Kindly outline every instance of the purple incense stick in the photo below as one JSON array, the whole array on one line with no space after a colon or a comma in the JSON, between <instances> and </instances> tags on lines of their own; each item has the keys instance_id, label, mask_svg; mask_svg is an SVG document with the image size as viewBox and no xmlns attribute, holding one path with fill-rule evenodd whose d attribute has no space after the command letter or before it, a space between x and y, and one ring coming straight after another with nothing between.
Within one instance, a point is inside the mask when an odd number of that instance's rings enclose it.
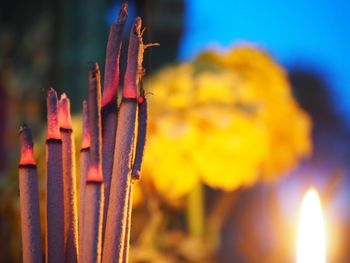
<instances>
[{"instance_id":1,"label":"purple incense stick","mask_svg":"<svg viewBox=\"0 0 350 263\"><path fill-rule=\"evenodd\" d=\"M37 170L33 150L33 142L30 129L24 124L20 127L19 135L21 146L21 155L19 165L19 178L20 200L21 222L22 241L23 261L25 263L31 263L42 262L43 256L41 246L41 238L40 219L39 202L38 181Z\"/></svg>"},{"instance_id":2,"label":"purple incense stick","mask_svg":"<svg viewBox=\"0 0 350 263\"><path fill-rule=\"evenodd\" d=\"M47 202L46 213L46 262L55 263L60 263L65 261L64 253L64 201L63 178L62 155L62 141L60 137L58 117L57 100L57 92L51 87L48 92L47 101L48 136L46 143L46 164L47 168L46 183L46 196Z\"/></svg>"},{"instance_id":3,"label":"purple incense stick","mask_svg":"<svg viewBox=\"0 0 350 263\"><path fill-rule=\"evenodd\" d=\"M141 75L143 55L143 47L141 29L141 18L137 17L135 21L130 33L128 53L128 61L124 79L123 96L119 112L115 148L114 160L109 203L107 215L106 227L102 258L102 262L123 262L124 251L123 251L127 224L128 204L128 195L131 182L131 165L133 153L133 147L135 128L135 124L137 105L136 96L137 98L137 88ZM126 249L129 246L126 243Z\"/></svg>"},{"instance_id":4,"label":"purple incense stick","mask_svg":"<svg viewBox=\"0 0 350 263\"><path fill-rule=\"evenodd\" d=\"M110 191L110 186L112 174L117 123L118 107L118 92L120 76L119 61L124 28L127 17L127 5L125 2L121 9L116 23L113 23L111 26L107 45L105 66L104 85L102 104L102 154L104 157L102 160L102 167L104 183L104 211L102 231L102 238L104 237L104 233L108 208L109 195Z\"/></svg>"},{"instance_id":5,"label":"purple incense stick","mask_svg":"<svg viewBox=\"0 0 350 263\"><path fill-rule=\"evenodd\" d=\"M83 224L84 220L84 208L86 204L85 194L86 182L89 166L90 144L90 138L88 118L88 108L87 103L84 99L83 104L83 112L82 116L83 120L83 135L81 147L80 152L80 198L79 215L79 219L78 223L79 227L79 256L80 262L84 262L83 259L84 252L83 245L83 236L85 235L84 230Z\"/></svg>"},{"instance_id":6,"label":"purple incense stick","mask_svg":"<svg viewBox=\"0 0 350 263\"><path fill-rule=\"evenodd\" d=\"M65 238L65 262L70 263L74 263L78 262L78 229L77 206L76 194L75 151L74 136L71 122L70 107L70 102L66 94L63 93L58 103L60 132L62 140L63 175L64 189L64 210L65 218L64 216Z\"/></svg>"},{"instance_id":7,"label":"purple incense stick","mask_svg":"<svg viewBox=\"0 0 350 263\"><path fill-rule=\"evenodd\" d=\"M83 262L100 262L102 249L102 232L104 193L101 160L101 94L100 73L98 64L94 63L89 73L89 79L88 84L89 88L88 93L89 97L88 102L88 117L90 136L90 145L89 168L86 183L84 197L85 198L83 232Z\"/></svg>"}]
</instances>

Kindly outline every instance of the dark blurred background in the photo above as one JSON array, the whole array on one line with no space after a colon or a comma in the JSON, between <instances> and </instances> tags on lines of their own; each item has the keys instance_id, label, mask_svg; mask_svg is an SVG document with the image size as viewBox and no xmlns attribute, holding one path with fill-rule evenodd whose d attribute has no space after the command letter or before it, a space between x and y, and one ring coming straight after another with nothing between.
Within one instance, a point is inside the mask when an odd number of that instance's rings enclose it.
<instances>
[{"instance_id":1,"label":"dark blurred background","mask_svg":"<svg viewBox=\"0 0 350 263\"><path fill-rule=\"evenodd\" d=\"M60 92L65 91L71 97L73 113L79 111L81 107L80 102L86 97L87 71L89 62L94 61L99 62L103 72L105 51L109 26L116 18L122 1L49 1L35 0L33 1L2 1L0 7L0 99L2 126L7 126L9 132L5 133L5 127L1 128L0 136L2 141L0 153L4 157L0 162L0 169L4 169L6 165L5 148L16 143L17 136L15 131L21 121L27 122L37 131L40 127L41 122L45 116L45 92L48 87L52 86ZM148 51L145 55L145 60L144 64L150 74L160 67L177 59L178 47L183 31L184 1L129 1L129 17L126 32L128 32L133 19L138 15L143 17L145 26L147 30L144 36L145 42L162 42L161 47L157 48L156 57L154 51ZM125 44L122 48L126 51L128 37L128 33L124 33ZM15 112L9 119L8 112ZM122 56L126 57L126 53L122 51Z\"/></svg>"},{"instance_id":2,"label":"dark blurred background","mask_svg":"<svg viewBox=\"0 0 350 263\"><path fill-rule=\"evenodd\" d=\"M311 182L317 185L327 200L332 200L327 204L334 218L345 229L341 244L343 255L340 260L350 258L349 245L350 193L347 189L350 185L349 175L350 143L350 73L350 29L349 25L350 1L304 1L300 0L285 2L248 1L152 0L131 1L129 3L129 26L136 15L142 16L146 27L145 42L159 42L162 46L146 51L144 65L150 75L166 64L191 59L201 51L210 48L227 49L237 42L244 41L252 42L264 48L287 69L294 94L302 107L311 115L313 122L314 153L310 160L304 162L288 176L272 186L261 185L242 191L241 199L232 203L235 208L225 226L224 241L220 251L222 255L219 262L260 262L253 257L249 259L241 255L240 251L249 251L242 245L247 237L257 241L256 245L263 243L262 252L268 254L277 247L279 240L275 238L278 234L261 230L262 225L266 230L266 224L257 225L258 236L245 226L252 218L245 219L244 211L254 206L254 211L264 219L267 210L271 209L286 221L291 217L290 211L300 203L299 195ZM38 133L45 118L45 91L51 85L60 92L66 91L71 98L73 112L79 112L80 103L86 96L86 90L88 62L97 60L101 65L102 71L109 25L116 18L121 2L108 0L27 0L1 1L0 8L0 170L2 186L9 183L7 177L9 172L16 164L18 158L17 129L24 120ZM8 225L8 218L12 216L18 219L18 215L10 214L0 216L0 262L10 262L10 253L5 248L19 241L10 238L17 230ZM256 200L271 200L278 200L267 208L267 202ZM6 201L1 201L2 211L6 211Z\"/></svg>"}]
</instances>

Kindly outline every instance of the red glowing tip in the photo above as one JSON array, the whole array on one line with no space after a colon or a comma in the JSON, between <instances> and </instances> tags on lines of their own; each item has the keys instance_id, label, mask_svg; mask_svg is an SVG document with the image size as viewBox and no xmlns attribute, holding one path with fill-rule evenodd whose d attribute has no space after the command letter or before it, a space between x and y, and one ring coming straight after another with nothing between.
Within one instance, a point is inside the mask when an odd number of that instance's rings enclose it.
<instances>
[{"instance_id":1,"label":"red glowing tip","mask_svg":"<svg viewBox=\"0 0 350 263\"><path fill-rule=\"evenodd\" d=\"M137 93L135 85L130 84L128 85L124 85L123 92L123 96L124 98L128 98L135 99L137 97Z\"/></svg>"},{"instance_id":2,"label":"red glowing tip","mask_svg":"<svg viewBox=\"0 0 350 263\"><path fill-rule=\"evenodd\" d=\"M118 87L117 86L113 87L112 86L110 87L105 87L103 91L102 100L102 107L103 107L110 103L114 101L117 102L116 99L118 91ZM119 83L119 80L118 81Z\"/></svg>"},{"instance_id":3,"label":"red glowing tip","mask_svg":"<svg viewBox=\"0 0 350 263\"><path fill-rule=\"evenodd\" d=\"M89 130L88 113L88 104L86 100L84 100L83 103L83 135L81 149L88 148L90 147L90 134Z\"/></svg>"},{"instance_id":4,"label":"red glowing tip","mask_svg":"<svg viewBox=\"0 0 350 263\"><path fill-rule=\"evenodd\" d=\"M102 173L101 169L100 169L95 165L91 165L89 168L89 169L86 181L89 182L95 182L102 183L103 181Z\"/></svg>"},{"instance_id":5,"label":"red glowing tip","mask_svg":"<svg viewBox=\"0 0 350 263\"><path fill-rule=\"evenodd\" d=\"M137 17L131 30L129 40L128 55L127 66L124 78L123 95L124 98L130 98L137 99L137 89L138 83L141 78L142 74L142 70L143 52L144 48L142 40L142 21L140 17Z\"/></svg>"},{"instance_id":6,"label":"red glowing tip","mask_svg":"<svg viewBox=\"0 0 350 263\"><path fill-rule=\"evenodd\" d=\"M64 93L63 93L60 98L59 103L58 101L59 119L59 126L62 128L68 129L72 129L71 117L70 110L70 101L66 94Z\"/></svg>"},{"instance_id":7,"label":"red glowing tip","mask_svg":"<svg viewBox=\"0 0 350 263\"><path fill-rule=\"evenodd\" d=\"M110 31L107 45L106 56L105 73L103 94L102 99L102 107L103 107L111 103L117 103L118 97L118 93L120 78L120 62L119 64L121 47L122 44L124 27L126 22L128 13L127 14L128 4L124 3L121 8L116 22L112 24Z\"/></svg>"},{"instance_id":8,"label":"red glowing tip","mask_svg":"<svg viewBox=\"0 0 350 263\"><path fill-rule=\"evenodd\" d=\"M48 133L47 138L50 139L59 139L60 137L59 127L58 112L58 102L57 95L56 91L52 88L49 88L47 95L47 113L48 129Z\"/></svg>"},{"instance_id":9,"label":"red glowing tip","mask_svg":"<svg viewBox=\"0 0 350 263\"><path fill-rule=\"evenodd\" d=\"M20 158L19 165L34 165L36 164L34 156L32 135L30 128L25 124L23 124L20 128L19 132L19 136L21 148Z\"/></svg>"},{"instance_id":10,"label":"red glowing tip","mask_svg":"<svg viewBox=\"0 0 350 263\"><path fill-rule=\"evenodd\" d=\"M117 23L122 24L120 23L125 23L127 18L128 10L128 4L126 1L122 6L119 14L117 19Z\"/></svg>"},{"instance_id":11,"label":"red glowing tip","mask_svg":"<svg viewBox=\"0 0 350 263\"><path fill-rule=\"evenodd\" d=\"M142 104L144 102L145 98L142 96L138 96L138 99L137 100L139 104Z\"/></svg>"}]
</instances>

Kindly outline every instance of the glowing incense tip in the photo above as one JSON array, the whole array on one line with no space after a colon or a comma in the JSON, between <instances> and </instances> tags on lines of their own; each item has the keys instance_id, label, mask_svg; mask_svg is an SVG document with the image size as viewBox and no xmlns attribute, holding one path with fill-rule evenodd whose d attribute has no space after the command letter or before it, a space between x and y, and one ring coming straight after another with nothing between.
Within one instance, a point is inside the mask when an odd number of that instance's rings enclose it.
<instances>
[{"instance_id":1,"label":"glowing incense tip","mask_svg":"<svg viewBox=\"0 0 350 263\"><path fill-rule=\"evenodd\" d=\"M47 95L47 111L48 131L47 138L50 139L59 139L60 137L59 127L58 112L58 102L57 95L56 91L52 88L49 88Z\"/></svg>"},{"instance_id":2,"label":"glowing incense tip","mask_svg":"<svg viewBox=\"0 0 350 263\"><path fill-rule=\"evenodd\" d=\"M91 165L89 168L89 169L87 177L86 182L93 182L102 183L103 181L102 172L98 167L97 165Z\"/></svg>"},{"instance_id":3,"label":"glowing incense tip","mask_svg":"<svg viewBox=\"0 0 350 263\"><path fill-rule=\"evenodd\" d=\"M24 124L20 126L19 135L20 143L21 147L21 151L19 165L34 165L36 164L34 156L33 147L33 143L31 131L29 127L25 124Z\"/></svg>"},{"instance_id":4,"label":"glowing incense tip","mask_svg":"<svg viewBox=\"0 0 350 263\"><path fill-rule=\"evenodd\" d=\"M72 129L71 117L70 110L70 101L66 94L64 93L63 93L60 98L59 103L58 101L59 117L59 124L60 128L68 129Z\"/></svg>"},{"instance_id":5,"label":"glowing incense tip","mask_svg":"<svg viewBox=\"0 0 350 263\"><path fill-rule=\"evenodd\" d=\"M137 100L139 104L142 104L143 103L145 99L144 96L138 96Z\"/></svg>"},{"instance_id":6,"label":"glowing incense tip","mask_svg":"<svg viewBox=\"0 0 350 263\"><path fill-rule=\"evenodd\" d=\"M143 55L144 47L142 39L142 19L139 17L137 17L131 30L130 34L128 52L128 61L124 79L123 96L125 98L137 98L137 87L142 75L142 67Z\"/></svg>"},{"instance_id":7,"label":"glowing incense tip","mask_svg":"<svg viewBox=\"0 0 350 263\"><path fill-rule=\"evenodd\" d=\"M83 123L83 135L81 148L83 149L91 147L90 146L90 134L89 130L88 113L88 104L86 100L84 100L83 103L83 111L82 115Z\"/></svg>"},{"instance_id":8,"label":"glowing incense tip","mask_svg":"<svg viewBox=\"0 0 350 263\"><path fill-rule=\"evenodd\" d=\"M124 85L123 94L123 98L126 98L135 99L137 96L136 88L134 88L134 85Z\"/></svg>"},{"instance_id":9,"label":"glowing incense tip","mask_svg":"<svg viewBox=\"0 0 350 263\"><path fill-rule=\"evenodd\" d=\"M118 97L118 93L120 78L120 66L119 62L124 29L127 18L128 13L127 12L128 4L124 3L120 11L116 22L111 25L110 31L107 44L106 54L105 69L104 86L102 100L102 108L110 103L117 103Z\"/></svg>"}]
</instances>

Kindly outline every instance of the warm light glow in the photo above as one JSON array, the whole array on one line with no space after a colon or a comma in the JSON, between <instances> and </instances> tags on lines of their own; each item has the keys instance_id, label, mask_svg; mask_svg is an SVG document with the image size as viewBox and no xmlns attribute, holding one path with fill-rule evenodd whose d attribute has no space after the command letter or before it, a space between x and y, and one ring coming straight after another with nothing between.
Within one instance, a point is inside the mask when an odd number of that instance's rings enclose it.
<instances>
[{"instance_id":1,"label":"warm light glow","mask_svg":"<svg viewBox=\"0 0 350 263\"><path fill-rule=\"evenodd\" d=\"M306 194L303 200L301 208L300 218L298 231L297 256L297 263L326 263L326 247L325 232L323 215L320 201L319 197L317 193L314 189L310 189Z\"/></svg>"}]
</instances>

